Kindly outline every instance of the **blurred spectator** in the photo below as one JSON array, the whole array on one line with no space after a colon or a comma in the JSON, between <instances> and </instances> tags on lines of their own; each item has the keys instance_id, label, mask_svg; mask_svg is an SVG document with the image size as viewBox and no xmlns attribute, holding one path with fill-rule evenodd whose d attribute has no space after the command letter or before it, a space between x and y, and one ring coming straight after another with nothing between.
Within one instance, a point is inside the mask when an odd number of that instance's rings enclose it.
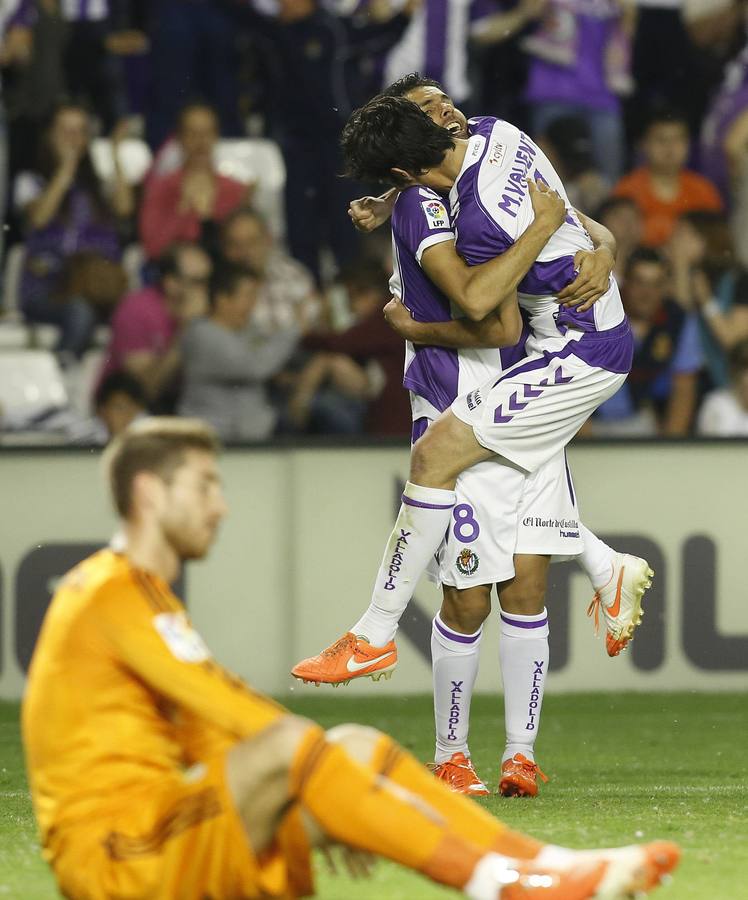
<instances>
[{"instance_id":1,"label":"blurred spectator","mask_svg":"<svg viewBox=\"0 0 748 900\"><path fill-rule=\"evenodd\" d=\"M99 384L94 397L94 407L97 418L104 424L109 438L115 437L127 428L133 421L147 414L147 400L141 383L130 374L121 371L111 373Z\"/></svg>"},{"instance_id":2,"label":"blurred spectator","mask_svg":"<svg viewBox=\"0 0 748 900\"><path fill-rule=\"evenodd\" d=\"M423 0L409 3L413 14L408 26L400 39L387 55L384 65L384 84L388 85L411 72L417 71L424 76L439 81L457 106L471 101L468 67L470 43L486 46L508 40L540 15L547 0L520 0L508 9L502 9L507 4L490 0L468 0L456 3L445 3L440 0Z\"/></svg>"},{"instance_id":3,"label":"blurred spectator","mask_svg":"<svg viewBox=\"0 0 748 900\"><path fill-rule=\"evenodd\" d=\"M290 418L295 426L316 433L355 433L361 431L376 435L406 435L410 428L410 410L407 392L402 389L403 341L387 324L381 311L390 298L387 274L378 262L364 260L343 271L339 279L347 290L350 306L356 322L342 333L312 334L305 336L303 346L315 353L301 374L290 404Z\"/></svg>"},{"instance_id":4,"label":"blurred spectator","mask_svg":"<svg viewBox=\"0 0 748 900\"><path fill-rule=\"evenodd\" d=\"M583 211L595 210L609 194L611 185L603 175L596 169L593 161L590 131L585 119L569 116L553 120L538 141L561 178L572 206Z\"/></svg>"},{"instance_id":5,"label":"blurred spectator","mask_svg":"<svg viewBox=\"0 0 748 900\"><path fill-rule=\"evenodd\" d=\"M58 109L42 138L37 171L19 173L15 185L15 203L24 218L26 229L26 257L21 286L21 307L28 321L54 324L61 328L58 352L80 357L88 346L97 320L106 317L126 287L126 277L118 262L120 255L119 227L127 222L134 210L133 193L120 168L117 150L122 131L113 135L114 179L111 185L104 185L96 174L90 154L90 123L86 110L76 104L67 104Z\"/></svg>"},{"instance_id":6,"label":"blurred spectator","mask_svg":"<svg viewBox=\"0 0 748 900\"><path fill-rule=\"evenodd\" d=\"M260 278L257 301L250 320L252 330L268 336L290 328L296 330L301 321L309 326L318 324L321 310L320 300L313 278L306 268L287 254L275 239L262 216L251 208L243 207L229 215L221 229L220 249L224 258L232 262L250 267Z\"/></svg>"},{"instance_id":7,"label":"blurred spectator","mask_svg":"<svg viewBox=\"0 0 748 900\"><path fill-rule=\"evenodd\" d=\"M644 218L643 244L653 247L661 246L667 241L679 216L694 210L722 210L722 202L714 185L704 177L685 168L689 151L689 135L686 121L682 116L668 111L653 115L642 142L644 164L620 180L614 189L614 195L634 199Z\"/></svg>"},{"instance_id":8,"label":"blurred spectator","mask_svg":"<svg viewBox=\"0 0 748 900\"><path fill-rule=\"evenodd\" d=\"M595 165L612 183L619 178L624 166L625 140L619 96L630 92L633 86L629 71L629 41L635 19L635 12L631 3L624 0L547 0L542 18L537 28L522 44L531 57L526 97L530 105L533 132L538 135L546 133L551 123L557 119L570 116L580 117L588 124L592 145L592 154Z\"/></svg>"},{"instance_id":9,"label":"blurred spectator","mask_svg":"<svg viewBox=\"0 0 748 900\"><path fill-rule=\"evenodd\" d=\"M172 246L159 260L159 284L128 294L121 302L111 319L111 336L102 372L102 379L121 369L134 377L141 383L153 411L170 413L175 407L182 364L181 333L192 320L205 314L208 307L208 285L211 269L210 258L198 245L184 243Z\"/></svg>"},{"instance_id":10,"label":"blurred spectator","mask_svg":"<svg viewBox=\"0 0 748 900\"><path fill-rule=\"evenodd\" d=\"M33 41L31 26L33 24L34 8L31 0L8 0L0 5L0 66L5 73L10 67L27 65L32 57ZM0 217L4 223L8 199L7 197L8 139L4 99L0 93ZM5 234L3 229L0 233L0 262L2 262Z\"/></svg>"},{"instance_id":11,"label":"blurred spectator","mask_svg":"<svg viewBox=\"0 0 748 900\"><path fill-rule=\"evenodd\" d=\"M729 357L730 386L713 391L705 398L698 417L697 430L700 435L712 437L748 437L748 341L744 340L732 348Z\"/></svg>"},{"instance_id":12,"label":"blurred spectator","mask_svg":"<svg viewBox=\"0 0 748 900\"><path fill-rule=\"evenodd\" d=\"M700 312L700 330L710 387L722 387L728 384L727 353L739 343L748 338L748 272L735 261L727 220L718 213L691 213L681 217L665 249L671 264L674 296L686 309Z\"/></svg>"},{"instance_id":13,"label":"blurred spectator","mask_svg":"<svg viewBox=\"0 0 748 900\"><path fill-rule=\"evenodd\" d=\"M642 243L643 219L638 207L633 199L625 197L608 197L596 211L594 218L609 229L615 237L617 247L614 274L620 287L624 284L628 261L631 255Z\"/></svg>"},{"instance_id":14,"label":"blurred spectator","mask_svg":"<svg viewBox=\"0 0 748 900\"><path fill-rule=\"evenodd\" d=\"M197 241L202 238L211 239L210 231L232 211L246 201L251 188L217 172L214 162L214 149L219 135L217 115L211 107L201 103L186 106L180 114L177 134L182 153L182 166L168 175L152 175L146 185L140 217L141 239L148 257L156 258L170 245L176 241Z\"/></svg>"},{"instance_id":15,"label":"blurred spectator","mask_svg":"<svg viewBox=\"0 0 748 900\"><path fill-rule=\"evenodd\" d=\"M668 272L666 264L655 250L643 248L633 253L629 260L624 292L624 305L634 333L635 351L632 370L622 388L599 408L593 422L593 434L623 436L646 435L683 436L689 433L696 409L698 377L702 361L696 318L668 296Z\"/></svg>"},{"instance_id":16,"label":"blurred spectator","mask_svg":"<svg viewBox=\"0 0 748 900\"><path fill-rule=\"evenodd\" d=\"M219 0L149 0L151 52L150 56L151 80L146 113L146 131L149 144L155 152L173 131L180 109L193 99L200 98L214 110L218 120L218 132L232 138L243 134L239 117L236 71L238 64L232 18Z\"/></svg>"},{"instance_id":17,"label":"blurred spectator","mask_svg":"<svg viewBox=\"0 0 748 900\"><path fill-rule=\"evenodd\" d=\"M249 326L251 313L257 300L259 282L256 275L246 267L230 263L218 265L211 282L209 317L195 320L186 331L182 343L184 362L184 386L179 409L180 414L200 417L210 422L224 441L259 441L267 439L274 433L277 422L276 410L268 398L266 381L283 367L298 341L300 331L288 329L269 337L251 333Z\"/></svg>"},{"instance_id":18,"label":"blurred spectator","mask_svg":"<svg viewBox=\"0 0 748 900\"><path fill-rule=\"evenodd\" d=\"M682 109L688 120L691 134L697 133L709 97L719 80L720 62L717 57L696 45L686 26L687 8L695 2L704 8L721 0L636 0L638 12L632 52L632 72L636 88L627 103L627 119L628 133L637 137L642 134L653 111L664 107Z\"/></svg>"},{"instance_id":19,"label":"blurred spectator","mask_svg":"<svg viewBox=\"0 0 748 900\"><path fill-rule=\"evenodd\" d=\"M333 264L339 268L355 259L359 251L359 239L346 213L349 200L368 192L360 185L340 177L344 167L338 144L339 135L354 105L351 92L358 88L354 80L345 78L352 61L375 48L381 53L396 40L408 23L407 11L396 15L392 0L377 3L376 17L336 17L318 0L279 0L276 16L259 15L245 0L233 0L237 15L248 32L262 38L272 51L267 56L268 93L272 97L273 135L280 144L286 169L285 214L287 240L291 255L305 265L320 284L324 251L331 253Z\"/></svg>"}]
</instances>

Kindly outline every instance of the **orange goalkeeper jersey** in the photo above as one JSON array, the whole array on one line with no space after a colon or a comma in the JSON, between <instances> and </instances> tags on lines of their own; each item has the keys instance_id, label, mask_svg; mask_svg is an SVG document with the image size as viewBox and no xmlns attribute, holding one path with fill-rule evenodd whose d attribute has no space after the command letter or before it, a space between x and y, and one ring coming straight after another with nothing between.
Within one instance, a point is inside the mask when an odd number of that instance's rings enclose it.
<instances>
[{"instance_id":1,"label":"orange goalkeeper jersey","mask_svg":"<svg viewBox=\"0 0 748 900\"><path fill-rule=\"evenodd\" d=\"M216 663L190 623L184 608L162 579L135 568L124 555L104 549L69 572L56 592L45 618L31 664L22 713L23 738L34 806L45 845L52 829L84 820L128 802L135 787L141 797L151 781L178 774L185 767L223 751L238 740L257 732L287 713L279 704L255 692Z\"/></svg>"}]
</instances>

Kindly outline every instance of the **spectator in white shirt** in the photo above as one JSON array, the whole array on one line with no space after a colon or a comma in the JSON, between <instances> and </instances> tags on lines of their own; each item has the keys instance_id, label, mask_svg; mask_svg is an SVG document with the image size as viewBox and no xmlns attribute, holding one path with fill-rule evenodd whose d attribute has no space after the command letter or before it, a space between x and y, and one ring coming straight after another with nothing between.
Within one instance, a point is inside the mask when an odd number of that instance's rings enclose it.
<instances>
[{"instance_id":1,"label":"spectator in white shirt","mask_svg":"<svg viewBox=\"0 0 748 900\"><path fill-rule=\"evenodd\" d=\"M729 356L730 386L716 390L707 395L698 417L697 430L700 435L711 437L748 437L748 339L733 348Z\"/></svg>"}]
</instances>

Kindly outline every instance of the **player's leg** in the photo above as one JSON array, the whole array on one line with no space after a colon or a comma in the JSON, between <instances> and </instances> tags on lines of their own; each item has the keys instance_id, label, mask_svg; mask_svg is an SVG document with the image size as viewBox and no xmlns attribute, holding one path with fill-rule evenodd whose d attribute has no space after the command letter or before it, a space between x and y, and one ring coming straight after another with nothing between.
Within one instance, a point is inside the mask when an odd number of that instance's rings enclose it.
<instances>
[{"instance_id":1,"label":"player's leg","mask_svg":"<svg viewBox=\"0 0 748 900\"><path fill-rule=\"evenodd\" d=\"M558 846L541 843L521 833L509 829L478 805L446 789L442 783L428 775L421 764L388 736L374 729L357 725L341 725L327 733L327 740L340 743L354 760L422 798L451 824L458 836L480 847L523 860L531 867L557 869L568 872L581 860L588 862L605 861L605 868L592 895L600 900L618 898L653 889L677 864L680 855L677 846L668 842L598 851L574 851ZM570 887L560 883L557 894L550 890L539 890L536 896L553 900L575 896L580 884ZM535 897L534 893L520 892L517 897ZM499 893L499 900L504 900L505 893ZM506 892L506 900L514 894Z\"/></svg>"},{"instance_id":2,"label":"player's leg","mask_svg":"<svg viewBox=\"0 0 748 900\"><path fill-rule=\"evenodd\" d=\"M463 590L444 584L442 606L432 622L432 636L431 640L436 738L434 774L454 791L475 796L486 796L489 792L477 774L470 759L468 740L471 701L479 664L479 653L483 624L491 609L491 585L480 585Z\"/></svg>"},{"instance_id":3,"label":"player's leg","mask_svg":"<svg viewBox=\"0 0 748 900\"><path fill-rule=\"evenodd\" d=\"M540 873L490 849L489 833L500 843L505 828L485 813L481 828L474 826L475 808L466 800L450 793L395 743L375 733L367 743L373 761L368 766L356 761L341 745L343 741L329 741L321 728L305 720L289 716L231 750L227 760L227 780L255 854L268 847L288 810L297 804L317 823L325 839L383 856L415 870L439 883L456 888L475 900L512 900L516 897L581 898L592 896L606 874L607 866L597 861L575 865L570 873ZM511 843L533 855L540 845L518 834ZM398 783L392 775L408 766L406 784ZM483 841L475 844L462 835L474 831ZM253 774L259 769L270 784L263 793L262 779Z\"/></svg>"},{"instance_id":4,"label":"player's leg","mask_svg":"<svg viewBox=\"0 0 748 900\"><path fill-rule=\"evenodd\" d=\"M502 773L498 791L505 796L535 796L537 792L537 776L545 777L535 764L534 747L539 727L545 683L549 661L548 618L545 606L545 594L550 556L518 554L515 558L515 577L498 586L501 609L500 662L504 689L506 744L502 759Z\"/></svg>"},{"instance_id":5,"label":"player's leg","mask_svg":"<svg viewBox=\"0 0 748 900\"><path fill-rule=\"evenodd\" d=\"M602 609L606 627L606 647L609 657L617 656L629 643L643 616L642 601L644 593L650 586L654 573L646 559L615 551L601 540L580 522L580 530L584 543L584 552L578 557L580 565L588 576L595 592L588 614L595 614L595 628L597 633L599 626L599 614Z\"/></svg>"},{"instance_id":6,"label":"player's leg","mask_svg":"<svg viewBox=\"0 0 748 900\"><path fill-rule=\"evenodd\" d=\"M435 480L450 484L450 489L434 488L407 481L402 496L402 503L394 529L388 541L368 608L346 634L319 654L300 661L291 671L294 676L306 682L340 684L357 677L388 677L398 661L394 638L399 621L411 598L418 582L443 540L455 507L455 482L463 468L493 455L475 442L470 427L463 424L447 411L429 427L414 445L411 455L411 472L428 473L433 467ZM441 452L450 461L448 470L431 462L437 460ZM437 437L431 440L432 431Z\"/></svg>"}]
</instances>

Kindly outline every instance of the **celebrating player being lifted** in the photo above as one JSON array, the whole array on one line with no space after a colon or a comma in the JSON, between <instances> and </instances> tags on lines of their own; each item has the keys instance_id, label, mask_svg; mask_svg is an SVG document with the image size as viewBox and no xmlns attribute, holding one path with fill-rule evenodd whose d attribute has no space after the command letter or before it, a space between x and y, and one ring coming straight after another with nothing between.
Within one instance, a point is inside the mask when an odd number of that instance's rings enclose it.
<instances>
[{"instance_id":1,"label":"celebrating player being lifted","mask_svg":"<svg viewBox=\"0 0 748 900\"><path fill-rule=\"evenodd\" d=\"M467 741L471 695L477 672L482 625L490 611L490 585L498 583L502 610L501 663L505 694L506 743L499 789L506 794L536 794L538 770L533 757L548 663L548 629L544 598L549 555L567 558L578 553L606 616L608 653L615 655L627 643L641 615L640 600L651 573L645 561L614 552L578 522L576 500L563 449L529 475L516 466L482 462L459 475L451 526L440 552L440 579L446 596L432 627L438 774L458 790L475 794L488 793L470 764ZM532 223L508 250L489 262L469 270L454 250L454 235L440 195L419 186L353 204L352 216L367 230L385 220L392 210L394 276L391 288L404 305L392 303L387 313L406 338L411 339L406 356L405 386L411 390L415 440L458 396L498 378L502 370L524 356L524 340L499 354L494 347L514 344L522 328L513 293L567 214L564 202L556 193L540 194L531 179L527 188L534 215ZM396 661L395 632L410 595L394 589L395 582L377 583L369 609L338 643L294 667L293 674L308 681L338 683L392 669ZM467 136L468 123L435 82L412 74L393 85L386 94L407 97L450 133ZM562 301L575 296L580 316L609 289L612 254L591 252L591 246L574 254L581 275L561 295ZM446 281L448 286L459 276L467 280L470 297L510 298L483 321L451 320L450 301L434 284ZM607 231L583 216L584 224L601 240ZM528 699L533 696L532 721L528 721ZM550 526L560 521L569 523L565 529Z\"/></svg>"},{"instance_id":2,"label":"celebrating player being lifted","mask_svg":"<svg viewBox=\"0 0 748 900\"><path fill-rule=\"evenodd\" d=\"M169 586L185 561L206 555L226 510L217 463L215 434L201 422L152 418L132 426L109 448L108 471L113 497L123 523L123 542L93 555L67 574L52 600L34 652L23 709L23 736L32 795L44 849L63 894L72 900L203 900L309 896L312 892L310 847L340 844L354 870L367 866L361 851L390 858L476 900L612 900L652 888L676 865L680 851L669 842L582 853L544 844L510 830L479 807L450 792L389 737L371 729L345 725L327 732L252 690L214 660Z\"/></svg>"}]
</instances>

